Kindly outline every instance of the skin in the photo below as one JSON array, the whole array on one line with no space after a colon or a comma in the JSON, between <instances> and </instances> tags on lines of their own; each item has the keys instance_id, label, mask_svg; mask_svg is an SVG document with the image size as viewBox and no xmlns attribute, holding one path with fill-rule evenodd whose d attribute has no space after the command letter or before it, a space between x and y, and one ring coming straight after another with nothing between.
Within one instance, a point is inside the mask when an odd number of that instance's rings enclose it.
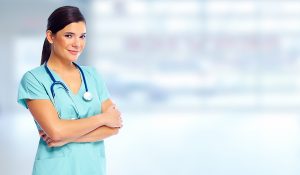
<instances>
[{"instance_id":1,"label":"skin","mask_svg":"<svg viewBox=\"0 0 300 175\"><path fill-rule=\"evenodd\" d=\"M119 130L123 125L122 124L121 114L114 103L109 99L101 103L102 113L97 115L86 118L75 120L64 120L59 118L56 110L50 100L27 100L27 104L30 111L34 118L44 130L39 131L40 136L45 140L49 147L56 147L64 145L71 142L96 142L117 134ZM66 26L61 30L54 34L49 30L46 32L46 36L51 46L51 53L47 65L60 76L73 93L76 94L79 90L82 83L80 73L72 63L72 62L76 61L84 49L85 45L86 26L84 22L79 22L75 23L72 23Z\"/></svg>"}]
</instances>

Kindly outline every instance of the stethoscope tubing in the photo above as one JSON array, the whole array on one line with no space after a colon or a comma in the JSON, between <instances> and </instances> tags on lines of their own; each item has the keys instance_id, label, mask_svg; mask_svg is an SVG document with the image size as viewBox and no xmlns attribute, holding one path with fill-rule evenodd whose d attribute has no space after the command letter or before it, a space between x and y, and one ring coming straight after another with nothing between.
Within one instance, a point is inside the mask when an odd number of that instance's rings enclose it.
<instances>
[{"instance_id":1,"label":"stethoscope tubing","mask_svg":"<svg viewBox=\"0 0 300 175\"><path fill-rule=\"evenodd\" d=\"M55 102L54 97L55 97L54 86L57 85L61 85L64 89L68 95L71 100L72 100L75 110L77 114L78 115L79 115L79 110L78 112L77 106L70 94L69 91L69 90L65 84L61 81L57 81L54 77L52 73L50 71L47 65L47 61L44 66L47 73L50 77L52 81L52 83L50 87L52 97ZM85 92L83 97L85 101L89 101L92 100L92 96L90 92L88 92L88 89L84 73L80 66L73 62L72 62L79 70L82 76L84 85L85 87L86 92ZM88 97L89 98L85 98L86 94ZM77 118L72 118L75 119ZM78 118L78 116L76 117Z\"/></svg>"},{"instance_id":2,"label":"stethoscope tubing","mask_svg":"<svg viewBox=\"0 0 300 175\"><path fill-rule=\"evenodd\" d=\"M66 92L69 93L69 91L65 84L63 82L59 81L56 80L50 71L47 65L47 61L44 65L45 67L45 69L47 73L50 77L53 82L50 88L52 97L54 98L55 96L54 90L54 86L58 84L62 85ZM80 66L73 62L72 62L79 70L82 76L85 88L85 91L88 92L88 87L86 81L85 76L83 72L83 71Z\"/></svg>"}]
</instances>

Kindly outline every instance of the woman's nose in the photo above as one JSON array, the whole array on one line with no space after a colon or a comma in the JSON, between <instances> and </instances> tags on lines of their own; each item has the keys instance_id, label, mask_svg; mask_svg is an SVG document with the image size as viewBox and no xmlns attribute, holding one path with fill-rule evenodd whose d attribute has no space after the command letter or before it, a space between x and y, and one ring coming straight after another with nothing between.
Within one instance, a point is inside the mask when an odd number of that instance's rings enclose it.
<instances>
[{"instance_id":1,"label":"woman's nose","mask_svg":"<svg viewBox=\"0 0 300 175\"><path fill-rule=\"evenodd\" d=\"M72 46L75 47L79 47L80 46L80 42L78 38L75 38L73 41Z\"/></svg>"}]
</instances>

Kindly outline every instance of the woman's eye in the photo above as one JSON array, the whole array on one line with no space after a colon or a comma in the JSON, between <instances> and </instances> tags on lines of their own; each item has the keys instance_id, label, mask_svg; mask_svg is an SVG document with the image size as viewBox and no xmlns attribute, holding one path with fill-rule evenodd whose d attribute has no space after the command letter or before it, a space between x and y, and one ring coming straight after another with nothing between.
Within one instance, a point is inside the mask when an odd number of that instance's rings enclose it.
<instances>
[{"instance_id":1,"label":"woman's eye","mask_svg":"<svg viewBox=\"0 0 300 175\"><path fill-rule=\"evenodd\" d=\"M73 36L71 35L65 35L66 38L71 38Z\"/></svg>"},{"instance_id":2,"label":"woman's eye","mask_svg":"<svg viewBox=\"0 0 300 175\"><path fill-rule=\"evenodd\" d=\"M83 35L79 38L85 39L86 37L87 36Z\"/></svg>"}]
</instances>

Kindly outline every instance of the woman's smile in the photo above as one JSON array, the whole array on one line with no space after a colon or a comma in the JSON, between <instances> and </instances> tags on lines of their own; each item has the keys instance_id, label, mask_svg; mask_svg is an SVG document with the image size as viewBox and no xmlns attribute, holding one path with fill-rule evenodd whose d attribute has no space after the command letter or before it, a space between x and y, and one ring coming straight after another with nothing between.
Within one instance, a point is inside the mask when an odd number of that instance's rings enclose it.
<instances>
[{"instance_id":1,"label":"woman's smile","mask_svg":"<svg viewBox=\"0 0 300 175\"><path fill-rule=\"evenodd\" d=\"M74 55L78 55L80 52L81 51L72 50L68 50L70 54Z\"/></svg>"}]
</instances>

